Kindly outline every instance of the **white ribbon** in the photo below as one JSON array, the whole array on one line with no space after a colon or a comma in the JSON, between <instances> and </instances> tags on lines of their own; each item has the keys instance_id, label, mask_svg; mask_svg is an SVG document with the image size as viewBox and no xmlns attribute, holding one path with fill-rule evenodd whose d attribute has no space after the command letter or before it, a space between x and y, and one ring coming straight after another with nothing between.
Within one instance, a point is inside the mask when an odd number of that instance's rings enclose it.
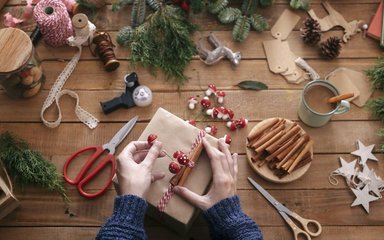
<instances>
[{"instance_id":1,"label":"white ribbon","mask_svg":"<svg viewBox=\"0 0 384 240\"><path fill-rule=\"evenodd\" d=\"M61 90L67 80L75 68L80 58L82 51L82 45L87 44L88 40L92 38L94 33L96 29L95 25L88 21L88 27L83 29L75 30L75 37L70 37L67 39L68 45L73 46L78 48L79 50L72 58L58 77L52 87L47 97L44 102L43 106L41 110L41 118L43 122L47 127L54 128L60 125L62 117L60 108L59 103L60 97L66 94L76 99L75 113L79 120L86 124L89 128L93 129L97 126L99 121L91 114L80 107L79 102L79 98L76 92L69 90ZM54 101L58 109L59 117L54 121L48 121L44 118L44 114L47 109L51 106Z\"/></svg>"}]
</instances>

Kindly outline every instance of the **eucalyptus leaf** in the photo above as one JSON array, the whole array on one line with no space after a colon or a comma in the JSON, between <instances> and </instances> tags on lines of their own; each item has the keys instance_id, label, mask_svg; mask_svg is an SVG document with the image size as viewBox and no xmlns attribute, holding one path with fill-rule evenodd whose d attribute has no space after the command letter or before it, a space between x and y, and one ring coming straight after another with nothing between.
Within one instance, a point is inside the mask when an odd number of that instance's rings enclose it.
<instances>
[{"instance_id":1,"label":"eucalyptus leaf","mask_svg":"<svg viewBox=\"0 0 384 240\"><path fill-rule=\"evenodd\" d=\"M245 80L247 81L243 81L237 84L237 86L243 89L250 90L267 90L268 88L269 87L265 84L261 82L250 80Z\"/></svg>"}]
</instances>

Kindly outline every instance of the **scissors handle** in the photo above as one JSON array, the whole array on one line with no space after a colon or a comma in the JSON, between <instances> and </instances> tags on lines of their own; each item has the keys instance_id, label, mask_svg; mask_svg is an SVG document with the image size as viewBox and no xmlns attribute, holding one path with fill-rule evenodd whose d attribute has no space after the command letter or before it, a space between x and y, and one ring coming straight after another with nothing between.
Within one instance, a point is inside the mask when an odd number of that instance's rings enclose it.
<instances>
[{"instance_id":1,"label":"scissors handle","mask_svg":"<svg viewBox=\"0 0 384 240\"><path fill-rule=\"evenodd\" d=\"M306 219L293 212L291 216L295 218L302 226L305 232L307 232L310 236L315 237L319 236L320 235L322 231L322 227L320 223L318 221L311 219ZM314 228L309 228L309 226L311 226Z\"/></svg>"},{"instance_id":2,"label":"scissors handle","mask_svg":"<svg viewBox=\"0 0 384 240\"><path fill-rule=\"evenodd\" d=\"M96 197L102 194L109 187L112 182L112 179L115 173L116 165L116 161L113 155L109 154L102 159L95 168L84 177L84 176L92 166L95 162L105 151L103 147L99 146L91 146L81 149L72 155L68 158L64 165L64 177L65 181L72 185L77 185L78 190L81 195L85 197L91 198ZM101 171L109 164L111 164L111 172L107 182L105 186L101 190L94 193L88 193L84 191L83 186L87 184L91 180ZM68 167L72 161L76 158L81 154L88 151L94 151L73 181L68 176Z\"/></svg>"}]
</instances>

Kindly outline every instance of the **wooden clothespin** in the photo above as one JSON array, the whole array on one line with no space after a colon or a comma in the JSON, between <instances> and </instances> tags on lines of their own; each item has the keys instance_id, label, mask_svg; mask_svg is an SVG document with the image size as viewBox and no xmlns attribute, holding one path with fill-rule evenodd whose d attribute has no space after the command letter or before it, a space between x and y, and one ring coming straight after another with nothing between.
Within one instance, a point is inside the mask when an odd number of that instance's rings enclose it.
<instances>
[{"instance_id":1,"label":"wooden clothespin","mask_svg":"<svg viewBox=\"0 0 384 240\"><path fill-rule=\"evenodd\" d=\"M212 65L216 63L225 57L229 59L233 64L235 66L239 65L241 59L241 55L240 52L234 52L230 49L222 44L213 33L210 33L208 37L207 36L208 41L214 48L215 49L211 51L204 47L200 41L199 42L197 48L200 58L204 63L208 65Z\"/></svg>"},{"instance_id":2,"label":"wooden clothespin","mask_svg":"<svg viewBox=\"0 0 384 240\"><path fill-rule=\"evenodd\" d=\"M325 17L320 19L315 13L312 9L307 12L310 16L310 17L318 21L323 32L331 29L336 26L340 26L344 28L343 42L344 40L345 44L350 38L352 36L362 31L361 30L360 26L361 27L363 23L363 21L359 20L354 20L350 22L347 22L343 16L338 12L327 2L323 2L322 4L323 6L329 14L329 15Z\"/></svg>"}]
</instances>

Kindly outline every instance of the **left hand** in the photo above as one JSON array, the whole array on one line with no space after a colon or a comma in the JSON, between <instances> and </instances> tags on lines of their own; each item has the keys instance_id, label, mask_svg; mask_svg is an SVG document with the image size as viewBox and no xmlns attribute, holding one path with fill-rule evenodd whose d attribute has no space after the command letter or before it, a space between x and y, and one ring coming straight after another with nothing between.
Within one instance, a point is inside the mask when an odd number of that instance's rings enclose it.
<instances>
[{"instance_id":1,"label":"left hand","mask_svg":"<svg viewBox=\"0 0 384 240\"><path fill-rule=\"evenodd\" d=\"M126 195L128 194L135 195L144 199L151 183L162 178L166 175L163 173L152 173L153 164L156 159L165 155L162 151L162 143L156 140L151 146L145 141L132 141L126 146L117 159L117 167L116 174L120 185L117 190L120 195Z\"/></svg>"}]
</instances>

